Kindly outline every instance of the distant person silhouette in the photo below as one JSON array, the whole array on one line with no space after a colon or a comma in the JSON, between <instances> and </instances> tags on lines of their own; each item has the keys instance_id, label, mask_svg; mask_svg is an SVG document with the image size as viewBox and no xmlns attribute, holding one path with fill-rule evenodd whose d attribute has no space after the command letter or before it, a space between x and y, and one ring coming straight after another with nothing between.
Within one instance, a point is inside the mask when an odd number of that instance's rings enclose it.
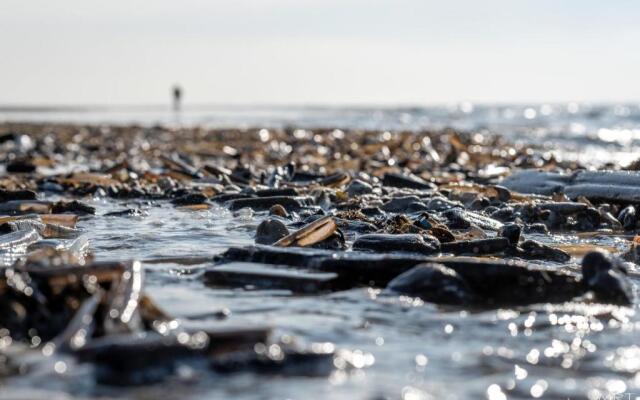
<instances>
[{"instance_id":1,"label":"distant person silhouette","mask_svg":"<svg viewBox=\"0 0 640 400\"><path fill-rule=\"evenodd\" d=\"M180 111L181 107L182 89L179 85L174 85L172 89L173 101L173 107L174 111Z\"/></svg>"}]
</instances>

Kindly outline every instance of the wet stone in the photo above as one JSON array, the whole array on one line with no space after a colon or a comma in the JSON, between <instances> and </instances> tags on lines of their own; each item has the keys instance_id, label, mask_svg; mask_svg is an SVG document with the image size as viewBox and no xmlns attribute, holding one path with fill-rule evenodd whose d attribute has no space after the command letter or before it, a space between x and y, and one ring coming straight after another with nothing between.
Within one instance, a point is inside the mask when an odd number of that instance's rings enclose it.
<instances>
[{"instance_id":1,"label":"wet stone","mask_svg":"<svg viewBox=\"0 0 640 400\"><path fill-rule=\"evenodd\" d=\"M97 366L96 379L99 383L122 386L157 383L176 373L176 369L182 363L212 360L212 355L238 351L249 351L258 343L266 341L269 330L248 329L244 330L230 330L210 333L202 331L189 332L179 337L175 332L164 335L154 332L113 335L92 342L75 353L81 361L92 362ZM130 355L136 353L136 358Z\"/></svg>"},{"instance_id":2,"label":"wet stone","mask_svg":"<svg viewBox=\"0 0 640 400\"><path fill-rule=\"evenodd\" d=\"M627 275L628 273L623 261L619 258L604 252L597 251L586 254L582 261L582 267L583 279L586 289L593 292L597 301L604 303L627 305L633 304L634 296L631 284Z\"/></svg>"},{"instance_id":3,"label":"wet stone","mask_svg":"<svg viewBox=\"0 0 640 400\"><path fill-rule=\"evenodd\" d=\"M349 174L342 172L337 172L331 175L323 177L317 181L317 184L328 187L340 187L349 182L350 178Z\"/></svg>"},{"instance_id":4,"label":"wet stone","mask_svg":"<svg viewBox=\"0 0 640 400\"><path fill-rule=\"evenodd\" d=\"M515 210L511 207L503 207L491 213L490 212L490 217L497 220L502 222L506 222L513 221L515 218Z\"/></svg>"},{"instance_id":5,"label":"wet stone","mask_svg":"<svg viewBox=\"0 0 640 400\"><path fill-rule=\"evenodd\" d=\"M508 223L510 224L506 224L499 230L498 235L505 238L509 241L509 244L513 246L517 246L520 240L522 228L518 224L512 223Z\"/></svg>"},{"instance_id":6,"label":"wet stone","mask_svg":"<svg viewBox=\"0 0 640 400\"><path fill-rule=\"evenodd\" d=\"M624 229L628 231L636 229L637 224L638 220L636 210L634 206L630 205L621 210L618 216L618 219Z\"/></svg>"},{"instance_id":7,"label":"wet stone","mask_svg":"<svg viewBox=\"0 0 640 400\"><path fill-rule=\"evenodd\" d=\"M411 252L423 254L432 254L439 250L439 241L434 237L417 234L366 234L357 238L353 245L353 250L363 250L379 252Z\"/></svg>"},{"instance_id":8,"label":"wet stone","mask_svg":"<svg viewBox=\"0 0 640 400\"><path fill-rule=\"evenodd\" d=\"M496 238L480 239L472 240L458 241L446 243L442 243L440 250L444 253L450 253L456 255L479 255L499 253L505 251L510 245L509 240L502 237Z\"/></svg>"},{"instance_id":9,"label":"wet stone","mask_svg":"<svg viewBox=\"0 0 640 400\"><path fill-rule=\"evenodd\" d=\"M304 207L303 200L295 197L275 196L271 197L250 198L229 200L225 203L228 208L233 211L247 207L257 211L268 211L273 205L280 205L288 211L297 211Z\"/></svg>"},{"instance_id":10,"label":"wet stone","mask_svg":"<svg viewBox=\"0 0 640 400\"><path fill-rule=\"evenodd\" d=\"M523 193L532 193L546 195L551 195L555 193L564 193L568 198L575 199L582 197L596 201L609 201L619 203L640 203L640 191L636 188L640 187L640 173L636 171L596 171L582 170L569 174L546 172L535 170L524 170L514 173L502 181L502 185L512 190Z\"/></svg>"},{"instance_id":11,"label":"wet stone","mask_svg":"<svg viewBox=\"0 0 640 400\"><path fill-rule=\"evenodd\" d=\"M360 210L364 215L371 218L384 216L385 215L383 211L380 208L376 207L365 207Z\"/></svg>"},{"instance_id":12,"label":"wet stone","mask_svg":"<svg viewBox=\"0 0 640 400\"><path fill-rule=\"evenodd\" d=\"M577 213L584 210L588 209L588 205L583 203L569 202L556 202L554 203L546 203L540 204L536 207L541 210L546 210L557 213L563 215L569 215Z\"/></svg>"},{"instance_id":13,"label":"wet stone","mask_svg":"<svg viewBox=\"0 0 640 400\"><path fill-rule=\"evenodd\" d=\"M443 213L443 216L449 220L451 228L460 229L466 229L473 225L474 225L487 230L497 231L504 225L499 221L485 216L478 213L471 212L460 209L452 209Z\"/></svg>"},{"instance_id":14,"label":"wet stone","mask_svg":"<svg viewBox=\"0 0 640 400\"><path fill-rule=\"evenodd\" d=\"M339 289L338 274L332 273L312 272L297 270L287 266L240 262L234 262L213 267L205 271L205 282L210 285L218 287L228 287L252 289L288 290L294 293L310 294Z\"/></svg>"},{"instance_id":15,"label":"wet stone","mask_svg":"<svg viewBox=\"0 0 640 400\"><path fill-rule=\"evenodd\" d=\"M391 281L387 286L388 290L396 293L420 298L425 301L439 304L458 305L464 305L473 304L475 297L472 291L463 278L455 271L441 264L433 263L420 264L403 273Z\"/></svg>"},{"instance_id":16,"label":"wet stone","mask_svg":"<svg viewBox=\"0 0 640 400\"><path fill-rule=\"evenodd\" d=\"M0 225L0 242L0 250L10 250L17 247L23 246L27 246L36 242L41 238L36 230L32 228L30 229L16 230L7 223Z\"/></svg>"},{"instance_id":17,"label":"wet stone","mask_svg":"<svg viewBox=\"0 0 640 400\"><path fill-rule=\"evenodd\" d=\"M223 203L234 200L239 199L244 199L249 198L252 196L244 193L232 192L230 193L223 193L215 195L210 199L213 201L219 203Z\"/></svg>"},{"instance_id":18,"label":"wet stone","mask_svg":"<svg viewBox=\"0 0 640 400\"><path fill-rule=\"evenodd\" d=\"M289 214L283 206L279 204L274 204L269 210L269 215L272 215L284 218L289 218Z\"/></svg>"},{"instance_id":19,"label":"wet stone","mask_svg":"<svg viewBox=\"0 0 640 400\"><path fill-rule=\"evenodd\" d=\"M532 224L525 224L523 229L524 233L531 233L548 234L549 232L547 226L541 223L534 223Z\"/></svg>"},{"instance_id":20,"label":"wet stone","mask_svg":"<svg viewBox=\"0 0 640 400\"><path fill-rule=\"evenodd\" d=\"M469 204L468 208L472 210L482 210L487 207L490 203L488 199L487 199L483 197L481 198L476 199Z\"/></svg>"},{"instance_id":21,"label":"wet stone","mask_svg":"<svg viewBox=\"0 0 640 400\"><path fill-rule=\"evenodd\" d=\"M325 239L315 243L310 246L319 249L338 250L346 250L346 240L344 235L340 229L338 229Z\"/></svg>"},{"instance_id":22,"label":"wet stone","mask_svg":"<svg viewBox=\"0 0 640 400\"><path fill-rule=\"evenodd\" d=\"M231 248L221 256L221 260L245 261L296 266L315 270L338 273L341 278L353 283L358 283L384 287L394 278L421 263L430 262L440 263L457 272L467 283L477 296L479 306L521 305L552 302L550 303L567 302L586 293L580 275L514 260L493 260L471 257L438 257L392 254L373 254L357 252L339 253L324 250L273 248L262 246L240 248Z\"/></svg>"},{"instance_id":23,"label":"wet stone","mask_svg":"<svg viewBox=\"0 0 640 400\"><path fill-rule=\"evenodd\" d=\"M258 190L254 193L259 197L274 197L283 196L287 197L292 196L298 196L299 192L293 188L278 188L274 189L266 189Z\"/></svg>"},{"instance_id":24,"label":"wet stone","mask_svg":"<svg viewBox=\"0 0 640 400\"><path fill-rule=\"evenodd\" d=\"M274 243L290 234L287 228L284 223L277 219L273 218L267 218L259 224L257 228L255 240L257 244L265 244L269 245Z\"/></svg>"},{"instance_id":25,"label":"wet stone","mask_svg":"<svg viewBox=\"0 0 640 400\"><path fill-rule=\"evenodd\" d=\"M579 276L571 273L558 271L552 269L516 261L490 260L467 257L453 257L434 260L456 271L465 281L477 296L478 304L488 306L545 303L555 303L568 301L584 294L584 290Z\"/></svg>"},{"instance_id":26,"label":"wet stone","mask_svg":"<svg viewBox=\"0 0 640 400\"><path fill-rule=\"evenodd\" d=\"M136 208L129 208L131 209L127 209L116 211L106 213L102 216L111 217L134 217L143 216L144 212L140 209Z\"/></svg>"},{"instance_id":27,"label":"wet stone","mask_svg":"<svg viewBox=\"0 0 640 400\"><path fill-rule=\"evenodd\" d=\"M24 160L16 159L18 160L13 160L6 164L6 172L11 173L32 173L36 171L36 167L31 160L26 159Z\"/></svg>"},{"instance_id":28,"label":"wet stone","mask_svg":"<svg viewBox=\"0 0 640 400\"><path fill-rule=\"evenodd\" d=\"M526 240L521 243L520 247L510 250L514 253L512 255L523 258L530 259L553 261L553 262L564 263L570 261L571 255L564 251L544 244L534 240Z\"/></svg>"},{"instance_id":29,"label":"wet stone","mask_svg":"<svg viewBox=\"0 0 640 400\"><path fill-rule=\"evenodd\" d=\"M371 223L363 221L355 220L336 219L337 224L341 231L348 235L356 235L376 232L378 228Z\"/></svg>"},{"instance_id":30,"label":"wet stone","mask_svg":"<svg viewBox=\"0 0 640 400\"><path fill-rule=\"evenodd\" d=\"M273 343L275 344L257 345L250 351L228 353L213 358L209 365L212 370L220 374L239 372L252 372L262 374L271 374L279 376L320 377L329 375L334 369L334 360L335 356L333 351L322 348L311 347L307 349L300 349L287 344Z\"/></svg>"},{"instance_id":31,"label":"wet stone","mask_svg":"<svg viewBox=\"0 0 640 400\"><path fill-rule=\"evenodd\" d=\"M95 214L96 210L94 207L90 206L78 201L74 200L69 202L62 201L53 204L51 211L51 213L57 214L60 213L71 213L83 215L91 214Z\"/></svg>"},{"instance_id":32,"label":"wet stone","mask_svg":"<svg viewBox=\"0 0 640 400\"><path fill-rule=\"evenodd\" d=\"M449 200L443 197L433 197L428 201L427 206L428 211L440 212L448 210L454 208L459 208L463 206L460 202L454 201Z\"/></svg>"},{"instance_id":33,"label":"wet stone","mask_svg":"<svg viewBox=\"0 0 640 400\"><path fill-rule=\"evenodd\" d=\"M521 193L534 193L544 195L551 195L555 193L562 193L566 184L572 180L570 176L549 172L544 172L536 170L524 170L513 173L502 181L501 185L513 191Z\"/></svg>"},{"instance_id":34,"label":"wet stone","mask_svg":"<svg viewBox=\"0 0 640 400\"><path fill-rule=\"evenodd\" d=\"M12 191L4 190L0 189L0 202L4 202L14 200L36 200L37 196L36 193L30 190L20 190Z\"/></svg>"},{"instance_id":35,"label":"wet stone","mask_svg":"<svg viewBox=\"0 0 640 400\"><path fill-rule=\"evenodd\" d=\"M207 197L202 194L198 193L190 193L171 200L171 203L178 206L193 205L201 204L206 203Z\"/></svg>"},{"instance_id":36,"label":"wet stone","mask_svg":"<svg viewBox=\"0 0 640 400\"><path fill-rule=\"evenodd\" d=\"M420 178L416 176L410 175L405 175L393 173L388 173L383 176L382 182L383 186L421 190L431 191L437 188L433 183L427 182Z\"/></svg>"},{"instance_id":37,"label":"wet stone","mask_svg":"<svg viewBox=\"0 0 640 400\"><path fill-rule=\"evenodd\" d=\"M401 197L393 198L382 206L382 210L393 213L410 213L424 211L428 210L428 207L416 196L407 196L405 197Z\"/></svg>"},{"instance_id":38,"label":"wet stone","mask_svg":"<svg viewBox=\"0 0 640 400\"><path fill-rule=\"evenodd\" d=\"M506 202L510 200L512 196L510 191L506 187L499 185L494 185L490 187L490 189L495 192L495 197L498 201L502 202Z\"/></svg>"},{"instance_id":39,"label":"wet stone","mask_svg":"<svg viewBox=\"0 0 640 400\"><path fill-rule=\"evenodd\" d=\"M350 182L345 189L345 191L349 197L361 196L362 195L369 194L373 192L373 187L369 184L359 179L355 179Z\"/></svg>"},{"instance_id":40,"label":"wet stone","mask_svg":"<svg viewBox=\"0 0 640 400\"><path fill-rule=\"evenodd\" d=\"M429 229L433 228L432 218L431 218L429 214L425 213L424 213L418 217L413 223L418 227L425 230L429 230Z\"/></svg>"},{"instance_id":41,"label":"wet stone","mask_svg":"<svg viewBox=\"0 0 640 400\"><path fill-rule=\"evenodd\" d=\"M454 242L456 239L455 235L444 225L437 225L428 230L429 234L437 238L441 243L445 243Z\"/></svg>"}]
</instances>

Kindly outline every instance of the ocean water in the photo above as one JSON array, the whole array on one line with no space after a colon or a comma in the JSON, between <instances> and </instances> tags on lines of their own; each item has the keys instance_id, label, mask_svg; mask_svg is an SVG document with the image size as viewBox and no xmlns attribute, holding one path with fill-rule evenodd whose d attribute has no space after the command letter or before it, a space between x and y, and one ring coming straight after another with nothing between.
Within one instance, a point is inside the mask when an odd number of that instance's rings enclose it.
<instances>
[{"instance_id":1,"label":"ocean water","mask_svg":"<svg viewBox=\"0 0 640 400\"><path fill-rule=\"evenodd\" d=\"M153 124L219 127L275 127L292 126L304 128L325 127L360 129L409 130L454 128L468 131L497 133L515 141L545 145L558 157L565 159L588 161L591 165L598 166L608 162L627 164L635 159L640 146L640 104L584 104L578 103L487 105L466 103L444 106L416 107L364 107L208 106L186 106L177 114L167 107L150 106L146 107L60 108L40 108L0 107L0 121L76 122L81 123Z\"/></svg>"},{"instance_id":2,"label":"ocean water","mask_svg":"<svg viewBox=\"0 0 640 400\"><path fill-rule=\"evenodd\" d=\"M507 399L541 398L550 399L607 399L640 397L640 321L637 308L615 308L577 304L549 305L482 311L439 307L410 298L386 295L375 289L363 288L316 296L295 296L283 291L213 289L203 284L201 274L207 263L188 265L175 262L175 257L213 256L232 246L251 244L256 227L265 215L253 213L234 214L220 206L205 211L184 211L165 203L123 202L102 198L85 199L99 210L96 216L82 218L79 223L89 241L91 251L101 260L139 259L144 263L146 290L159 305L188 326L213 328L223 326L273 326L277 334L291 334L306 342L333 342L337 348L351 350L371 366L350 371L337 370L327 378L306 378L257 375L249 372L222 376L205 369L187 365L166 382L142 387L118 387L95 384L91 364L76 364L72 359L34 359L24 355L32 370L25 375L0 380L0 399L115 399L206 398L273 399ZM210 126L324 126L369 129L437 129L445 127L500 133L515 141L543 143L563 157L584 157L594 163L634 161L640 137L640 107L627 105L597 106L571 104L546 106L475 106L464 104L453 107L398 109L283 108L187 110L177 117L169 112L143 111L24 112L0 113L0 119L104 123L177 124L200 124ZM543 240L608 245L624 250L625 240L600 237L586 239L570 235L556 235ZM144 209L142 216L122 218L101 216L108 212L134 206ZM220 310L229 309L231 315L222 321L214 315ZM636 293L639 280L632 278Z\"/></svg>"}]
</instances>

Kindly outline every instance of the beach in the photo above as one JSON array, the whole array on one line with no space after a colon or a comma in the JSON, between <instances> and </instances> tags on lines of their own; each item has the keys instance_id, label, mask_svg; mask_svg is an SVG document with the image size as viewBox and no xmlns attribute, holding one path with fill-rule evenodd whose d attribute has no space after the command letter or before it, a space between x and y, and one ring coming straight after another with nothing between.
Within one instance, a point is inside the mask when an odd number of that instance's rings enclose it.
<instances>
[{"instance_id":1,"label":"beach","mask_svg":"<svg viewBox=\"0 0 640 400\"><path fill-rule=\"evenodd\" d=\"M123 398L180 397L297 398L306 396L340 398L600 398L637 391L637 300L636 206L640 203L639 175L635 161L640 111L632 105L548 105L384 109L294 108L183 111L182 115L139 111L113 112L5 112L0 137L5 172L0 180L3 276L0 285L5 307L0 362L1 398Z\"/></svg>"}]
</instances>

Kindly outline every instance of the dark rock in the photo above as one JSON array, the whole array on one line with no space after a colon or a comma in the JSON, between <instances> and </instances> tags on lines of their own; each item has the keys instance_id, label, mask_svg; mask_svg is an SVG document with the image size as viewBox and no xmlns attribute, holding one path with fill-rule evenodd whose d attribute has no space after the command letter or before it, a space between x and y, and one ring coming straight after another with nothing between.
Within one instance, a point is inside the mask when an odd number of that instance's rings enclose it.
<instances>
[{"instance_id":1,"label":"dark rock","mask_svg":"<svg viewBox=\"0 0 640 400\"><path fill-rule=\"evenodd\" d=\"M515 213L513 208L511 207L504 207L502 208L497 210L491 213L490 216L491 218L504 222L513 221L515 217Z\"/></svg>"},{"instance_id":2,"label":"dark rock","mask_svg":"<svg viewBox=\"0 0 640 400\"><path fill-rule=\"evenodd\" d=\"M534 223L532 224L526 224L522 230L526 233L531 233L548 234L549 232L547 226L541 223Z\"/></svg>"},{"instance_id":3,"label":"dark rock","mask_svg":"<svg viewBox=\"0 0 640 400\"><path fill-rule=\"evenodd\" d=\"M264 197L285 196L298 196L299 194L297 190L293 188L276 188L274 189L266 189L258 190L254 193L259 197Z\"/></svg>"},{"instance_id":4,"label":"dark rock","mask_svg":"<svg viewBox=\"0 0 640 400\"><path fill-rule=\"evenodd\" d=\"M137 216L141 216L143 215L143 211L137 208L133 209L128 209L105 213L104 216L113 217L120 217Z\"/></svg>"},{"instance_id":5,"label":"dark rock","mask_svg":"<svg viewBox=\"0 0 640 400\"><path fill-rule=\"evenodd\" d=\"M501 222L477 213L466 211L462 209L451 209L443 213L443 216L448 219L450 223L449 227L456 229L466 229L473 225L475 225L483 229L497 231L504 225Z\"/></svg>"},{"instance_id":6,"label":"dark rock","mask_svg":"<svg viewBox=\"0 0 640 400\"><path fill-rule=\"evenodd\" d=\"M488 199L484 197L481 197L474 200L469 204L468 208L472 210L482 210L489 206L490 203Z\"/></svg>"},{"instance_id":7,"label":"dark rock","mask_svg":"<svg viewBox=\"0 0 640 400\"><path fill-rule=\"evenodd\" d=\"M233 262L212 267L205 272L205 279L207 284L219 287L227 287L261 289L277 290L278 289L289 290L294 293L303 293L307 294L339 289L336 273L324 272L311 272L292 269L291 267L242 262Z\"/></svg>"},{"instance_id":8,"label":"dark rock","mask_svg":"<svg viewBox=\"0 0 640 400\"><path fill-rule=\"evenodd\" d=\"M384 216L385 214L380 208L376 207L365 207L360 210L365 216L370 217L377 217Z\"/></svg>"},{"instance_id":9,"label":"dark rock","mask_svg":"<svg viewBox=\"0 0 640 400\"><path fill-rule=\"evenodd\" d=\"M233 211L247 207L257 211L266 211L275 205L281 205L288 211L297 211L304 207L304 205L301 200L297 197L274 196L270 197L248 198L231 200L226 203L229 209Z\"/></svg>"},{"instance_id":10,"label":"dark rock","mask_svg":"<svg viewBox=\"0 0 640 400\"><path fill-rule=\"evenodd\" d=\"M200 193L190 193L171 200L171 203L177 206L195 205L200 204L206 203L207 197Z\"/></svg>"},{"instance_id":11,"label":"dark rock","mask_svg":"<svg viewBox=\"0 0 640 400\"><path fill-rule=\"evenodd\" d=\"M624 229L628 231L630 230L634 230L636 227L638 219L635 207L630 205L620 211L618 218Z\"/></svg>"},{"instance_id":12,"label":"dark rock","mask_svg":"<svg viewBox=\"0 0 640 400\"><path fill-rule=\"evenodd\" d=\"M252 196L245 193L221 193L223 194L219 194L212 196L211 200L218 203L222 203L238 199L244 199L251 198Z\"/></svg>"},{"instance_id":13,"label":"dark rock","mask_svg":"<svg viewBox=\"0 0 640 400\"><path fill-rule=\"evenodd\" d=\"M393 198L388 202L383 205L382 210L393 213L410 213L422 211L426 211L428 209L426 205L416 196L407 196L405 197L399 197Z\"/></svg>"},{"instance_id":14,"label":"dark rock","mask_svg":"<svg viewBox=\"0 0 640 400\"><path fill-rule=\"evenodd\" d=\"M61 193L64 192L64 187L54 182L48 181L46 181L39 184L38 189L45 192Z\"/></svg>"},{"instance_id":15,"label":"dark rock","mask_svg":"<svg viewBox=\"0 0 640 400\"><path fill-rule=\"evenodd\" d=\"M531 193L545 195L550 195L563 192L565 187L571 180L571 176L557 173L534 170L522 170L514 173L504 179L501 183L507 189L521 193Z\"/></svg>"},{"instance_id":16,"label":"dark rock","mask_svg":"<svg viewBox=\"0 0 640 400\"><path fill-rule=\"evenodd\" d=\"M581 170L569 175L561 173L547 172L535 170L523 170L514 173L502 181L502 185L509 189L523 193L531 193L545 195L551 195L555 193L563 193L568 197L572 199L584 197L592 201L607 201L615 203L632 204L640 203L640 171L595 171Z\"/></svg>"},{"instance_id":17,"label":"dark rock","mask_svg":"<svg viewBox=\"0 0 640 400\"><path fill-rule=\"evenodd\" d=\"M295 173L295 166L293 163L289 163L283 166L278 166L274 168L268 175L265 183L269 186L273 188L278 188L281 183L289 181Z\"/></svg>"},{"instance_id":18,"label":"dark rock","mask_svg":"<svg viewBox=\"0 0 640 400\"><path fill-rule=\"evenodd\" d=\"M369 184L361 180L355 179L350 182L346 187L345 191L349 197L353 197L372 193L373 187Z\"/></svg>"},{"instance_id":19,"label":"dark rock","mask_svg":"<svg viewBox=\"0 0 640 400\"><path fill-rule=\"evenodd\" d=\"M60 213L73 213L82 215L87 214L95 214L95 208L75 200L68 202L61 201L53 204L51 212L55 214Z\"/></svg>"},{"instance_id":20,"label":"dark rock","mask_svg":"<svg viewBox=\"0 0 640 400\"><path fill-rule=\"evenodd\" d=\"M490 187L492 189L496 192L496 194L495 198L499 201L504 203L505 202L509 201L511 198L511 193L506 187L498 185L495 185Z\"/></svg>"},{"instance_id":21,"label":"dark rock","mask_svg":"<svg viewBox=\"0 0 640 400\"><path fill-rule=\"evenodd\" d=\"M9 133L0 134L0 144L11 141L16 141L19 139L19 135L11 132Z\"/></svg>"},{"instance_id":22,"label":"dark rock","mask_svg":"<svg viewBox=\"0 0 640 400\"><path fill-rule=\"evenodd\" d=\"M325 239L319 242L313 244L311 247L320 249L337 250L346 250L346 244L344 235L340 229L337 229L332 235Z\"/></svg>"},{"instance_id":23,"label":"dark rock","mask_svg":"<svg viewBox=\"0 0 640 400\"><path fill-rule=\"evenodd\" d=\"M455 271L441 264L435 263L426 263L418 265L394 278L387 286L387 289L394 292L414 297L420 297L422 300L439 304L462 305L473 304L475 301L475 296L463 278Z\"/></svg>"},{"instance_id":24,"label":"dark rock","mask_svg":"<svg viewBox=\"0 0 640 400\"><path fill-rule=\"evenodd\" d=\"M563 215L571 215L579 212L588 209L588 205L583 203L573 202L555 202L553 203L544 203L537 205L536 209L542 210L546 210Z\"/></svg>"},{"instance_id":25,"label":"dark rock","mask_svg":"<svg viewBox=\"0 0 640 400\"><path fill-rule=\"evenodd\" d=\"M36 193L30 190L18 190L14 191L4 190L0 189L0 202L3 202L15 200L36 200L37 196Z\"/></svg>"},{"instance_id":26,"label":"dark rock","mask_svg":"<svg viewBox=\"0 0 640 400\"><path fill-rule=\"evenodd\" d=\"M570 261L571 255L562 250L549 246L534 240L526 240L521 243L519 248L511 250L513 251L512 255L527 259L531 259L551 261L562 263Z\"/></svg>"},{"instance_id":27,"label":"dark rock","mask_svg":"<svg viewBox=\"0 0 640 400\"><path fill-rule=\"evenodd\" d=\"M357 238L353 245L353 250L363 250L379 252L413 252L423 254L431 254L439 250L439 243L437 239L433 237L428 237L418 234L366 234Z\"/></svg>"},{"instance_id":28,"label":"dark rock","mask_svg":"<svg viewBox=\"0 0 640 400\"><path fill-rule=\"evenodd\" d=\"M499 231L497 235L508 239L510 245L517 246L520 240L521 232L522 229L520 225L514 223L505 224Z\"/></svg>"},{"instance_id":29,"label":"dark rock","mask_svg":"<svg viewBox=\"0 0 640 400\"><path fill-rule=\"evenodd\" d=\"M308 349L300 349L288 344L271 344L255 346L252 350L241 352L230 352L214 357L210 363L210 367L218 374L241 372L251 372L263 374L271 374L279 376L294 376L311 377L328 376L334 369L334 352L312 347ZM279 352L274 352L272 346L277 346Z\"/></svg>"},{"instance_id":30,"label":"dark rock","mask_svg":"<svg viewBox=\"0 0 640 400\"><path fill-rule=\"evenodd\" d=\"M265 244L270 245L276 242L290 233L284 223L277 219L273 218L267 218L259 224L257 228L255 241L259 244Z\"/></svg>"},{"instance_id":31,"label":"dark rock","mask_svg":"<svg viewBox=\"0 0 640 400\"><path fill-rule=\"evenodd\" d=\"M429 229L429 233L438 239L442 243L447 243L454 242L456 239L455 235L444 225L438 225Z\"/></svg>"},{"instance_id":32,"label":"dark rock","mask_svg":"<svg viewBox=\"0 0 640 400\"><path fill-rule=\"evenodd\" d=\"M632 288L627 275L627 270L622 260L610 254L598 251L588 253L584 257L582 263L583 282L586 289L593 292L597 301L605 303L625 305L632 305L634 296Z\"/></svg>"},{"instance_id":33,"label":"dark rock","mask_svg":"<svg viewBox=\"0 0 640 400\"><path fill-rule=\"evenodd\" d=\"M269 333L267 329L223 329L212 332L199 331L187 332L179 337L174 331L164 335L152 332L113 335L91 340L89 344L74 353L83 362L93 362L96 366L96 379L100 383L122 386L147 384L159 382L175 373L176 367L184 362L210 359L214 355L221 356L228 353L251 351L257 343L266 343Z\"/></svg>"},{"instance_id":34,"label":"dark rock","mask_svg":"<svg viewBox=\"0 0 640 400\"><path fill-rule=\"evenodd\" d=\"M6 166L6 173L32 173L36 171L36 167L31 160L25 159L17 159L9 162Z\"/></svg>"},{"instance_id":35,"label":"dark rock","mask_svg":"<svg viewBox=\"0 0 640 400\"><path fill-rule=\"evenodd\" d=\"M279 204L274 204L269 210L269 215L277 216L283 218L289 218L289 214L283 206Z\"/></svg>"},{"instance_id":36,"label":"dark rock","mask_svg":"<svg viewBox=\"0 0 640 400\"><path fill-rule=\"evenodd\" d=\"M340 218L336 218L336 221L340 229L348 233L363 234L367 233L371 233L377 231L377 227L371 223L365 221L355 220L348 220Z\"/></svg>"},{"instance_id":37,"label":"dark rock","mask_svg":"<svg viewBox=\"0 0 640 400\"><path fill-rule=\"evenodd\" d=\"M437 188L434 184L427 182L420 178L416 176L412 175L405 175L393 173L387 173L383 176L382 183L383 186L412 189L421 190L426 190L431 191L437 189Z\"/></svg>"},{"instance_id":38,"label":"dark rock","mask_svg":"<svg viewBox=\"0 0 640 400\"><path fill-rule=\"evenodd\" d=\"M414 225L422 229L427 230L432 229L433 225L430 221L430 216L426 213L424 213L424 214L414 221Z\"/></svg>"},{"instance_id":39,"label":"dark rock","mask_svg":"<svg viewBox=\"0 0 640 400\"><path fill-rule=\"evenodd\" d=\"M456 255L479 255L499 253L507 249L510 245L508 239L501 237L496 238L457 241L441 244L441 252L446 253L450 253Z\"/></svg>"},{"instance_id":40,"label":"dark rock","mask_svg":"<svg viewBox=\"0 0 640 400\"><path fill-rule=\"evenodd\" d=\"M457 272L466 282L479 299L478 305L485 306L518 305L565 302L584 294L584 288L579 276L573 273L513 260L498 260L469 257L432 257L404 254L375 254L359 252L335 252L323 250L300 248L281 248L266 246L250 246L241 248L233 247L219 256L219 260L247 261L274 264L283 264L337 273L341 281L354 285L360 284L384 287L394 278L419 264L427 262L440 263Z\"/></svg>"},{"instance_id":41,"label":"dark rock","mask_svg":"<svg viewBox=\"0 0 640 400\"><path fill-rule=\"evenodd\" d=\"M454 208L461 208L464 206L459 202L450 200L440 196L432 197L427 204L428 211L432 211L437 212L445 211Z\"/></svg>"}]
</instances>

